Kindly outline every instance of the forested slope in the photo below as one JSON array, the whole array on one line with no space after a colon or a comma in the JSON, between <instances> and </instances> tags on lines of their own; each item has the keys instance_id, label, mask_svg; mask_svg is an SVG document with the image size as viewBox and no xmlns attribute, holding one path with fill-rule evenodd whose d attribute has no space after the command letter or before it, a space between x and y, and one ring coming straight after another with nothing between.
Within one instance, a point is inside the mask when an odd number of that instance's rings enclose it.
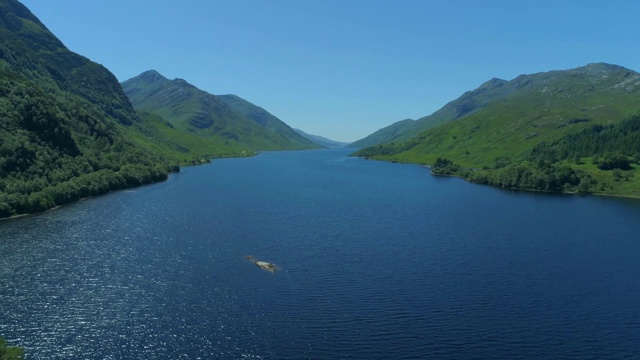
<instances>
[{"instance_id":1,"label":"forested slope","mask_svg":"<svg viewBox=\"0 0 640 360\"><path fill-rule=\"evenodd\" d=\"M106 68L70 51L23 5L14 0L0 0L0 217L40 211L86 197L105 193L109 191L165 179L169 170L174 168L168 161L136 144L122 130L141 122L116 79Z\"/></svg>"}]
</instances>

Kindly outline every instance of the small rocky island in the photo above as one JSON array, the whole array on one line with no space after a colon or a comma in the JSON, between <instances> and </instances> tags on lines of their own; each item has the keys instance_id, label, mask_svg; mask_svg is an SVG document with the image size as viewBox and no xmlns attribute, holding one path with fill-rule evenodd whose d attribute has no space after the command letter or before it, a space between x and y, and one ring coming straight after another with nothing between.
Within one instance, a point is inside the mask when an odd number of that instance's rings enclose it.
<instances>
[{"instance_id":1,"label":"small rocky island","mask_svg":"<svg viewBox=\"0 0 640 360\"><path fill-rule=\"evenodd\" d=\"M277 269L275 264L267 262L261 261L256 260L253 256L249 255L245 258L255 264L257 266L266 271L268 271L272 273L275 273Z\"/></svg>"}]
</instances>

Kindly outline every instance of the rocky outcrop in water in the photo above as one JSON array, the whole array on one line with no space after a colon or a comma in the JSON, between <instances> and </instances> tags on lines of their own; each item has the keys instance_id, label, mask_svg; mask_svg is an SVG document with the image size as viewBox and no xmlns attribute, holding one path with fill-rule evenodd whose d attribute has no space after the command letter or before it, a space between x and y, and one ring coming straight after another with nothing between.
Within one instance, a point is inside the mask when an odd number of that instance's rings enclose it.
<instances>
[{"instance_id":1,"label":"rocky outcrop in water","mask_svg":"<svg viewBox=\"0 0 640 360\"><path fill-rule=\"evenodd\" d=\"M249 255L245 257L247 258L246 259L253 263L257 266L264 270L269 272L274 273L278 270L275 264L267 262L256 260L253 256Z\"/></svg>"}]
</instances>

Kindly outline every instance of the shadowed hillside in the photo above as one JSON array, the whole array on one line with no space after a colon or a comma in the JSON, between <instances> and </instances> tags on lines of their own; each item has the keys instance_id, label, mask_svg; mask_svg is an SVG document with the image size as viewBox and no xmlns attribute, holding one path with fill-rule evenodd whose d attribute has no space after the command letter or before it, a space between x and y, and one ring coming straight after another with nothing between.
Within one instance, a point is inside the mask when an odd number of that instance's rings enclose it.
<instances>
[{"instance_id":1,"label":"shadowed hillside","mask_svg":"<svg viewBox=\"0 0 640 360\"><path fill-rule=\"evenodd\" d=\"M126 133L133 126L141 122L115 77L104 67L68 50L25 6L14 0L1 0L0 5L0 121L0 217L40 211L77 200L83 197L102 194L114 190L166 179L169 169L176 169L165 159L136 144Z\"/></svg>"}]
</instances>

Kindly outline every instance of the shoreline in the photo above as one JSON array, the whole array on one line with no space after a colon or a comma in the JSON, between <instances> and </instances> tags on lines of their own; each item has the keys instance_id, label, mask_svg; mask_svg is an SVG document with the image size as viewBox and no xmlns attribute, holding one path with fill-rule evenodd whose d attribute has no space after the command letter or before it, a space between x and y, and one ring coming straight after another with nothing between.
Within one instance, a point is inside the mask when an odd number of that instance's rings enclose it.
<instances>
[{"instance_id":1,"label":"shoreline","mask_svg":"<svg viewBox=\"0 0 640 360\"><path fill-rule=\"evenodd\" d=\"M241 156L224 155L215 157L206 158L206 161L194 164L189 164L179 165L179 170L167 173L167 178L162 180L145 184L114 190L101 194L93 196L85 197L79 199L65 204L58 205L40 212L18 214L7 217L0 218L0 223L7 221L15 220L27 217L35 216L59 209L60 208L74 204L90 199L96 198L117 192L127 190L139 188L168 181L171 174L179 174L183 168L201 166L209 164L218 159L241 159L255 157L270 151L297 151L322 150L322 149L309 149L287 150L264 150L260 151L256 150Z\"/></svg>"},{"instance_id":2,"label":"shoreline","mask_svg":"<svg viewBox=\"0 0 640 360\"><path fill-rule=\"evenodd\" d=\"M536 192L548 194L561 194L579 196L593 195L607 197L623 198L640 200L640 195L629 195L591 192L587 193L570 192L560 191L562 192L533 189L493 186L494 185L476 183L458 175L452 174L434 174L431 169L430 165L418 163L385 160L372 157L366 158L355 156L362 159L380 161L391 163L408 164L417 165L428 170L431 176L457 178L472 184L491 187L506 190L517 191ZM32 213L25 213L13 215L9 217L0 218L0 223L43 214L67 206L90 199L96 198L120 191L138 188L159 183L165 182L169 179L169 175L181 173L180 171L167 173L167 179L137 186L128 187L93 196L81 198L76 201L64 204L58 205L40 212ZM180 170L184 167L194 167L209 164L216 159L239 159L258 156L267 151L259 151L249 156L235 157L231 156L225 157L218 157L210 158L205 162L199 164L181 165ZM323 150L321 149L311 149L314 150Z\"/></svg>"},{"instance_id":3,"label":"shoreline","mask_svg":"<svg viewBox=\"0 0 640 360\"><path fill-rule=\"evenodd\" d=\"M548 194L561 194L579 196L587 196L592 195L608 197L626 198L633 199L640 199L640 196L636 195L623 195L619 194L599 193L593 192L581 193L577 192L555 191L551 191L535 189L531 189L510 187L503 187L486 184L476 183L472 181L466 179L460 176L451 174L435 174L430 171L430 175L434 176L449 177L458 178L470 183L483 186L487 186L495 188L516 191L536 192Z\"/></svg>"},{"instance_id":4,"label":"shoreline","mask_svg":"<svg viewBox=\"0 0 640 360\"><path fill-rule=\"evenodd\" d=\"M589 193L568 192L560 191L562 192L533 189L518 188L494 186L493 185L476 183L458 175L452 174L434 174L431 169L430 165L414 162L404 162L396 160L394 161L376 158L374 157L368 157L367 160L371 160L382 161L390 163L410 164L414 164L429 170L431 176L458 178L470 183L483 186L489 186L495 188L516 191L539 192L549 194L561 194L582 196L591 195L610 197L634 199L640 199L640 195L628 195L604 193L588 192ZM362 159L366 159L364 157L356 156Z\"/></svg>"},{"instance_id":5,"label":"shoreline","mask_svg":"<svg viewBox=\"0 0 640 360\"><path fill-rule=\"evenodd\" d=\"M171 172L167 173L167 177L159 181L152 182L136 186L127 187L92 196L83 197L75 201L59 205L56 205L50 208L43 211L31 213L24 213L13 215L9 217L0 218L0 223L7 221L44 214L48 212L57 210L61 208L81 202L87 200L97 198L121 191L134 189L139 188L150 185L162 183L168 181L170 176L171 175L180 173L180 171L175 172ZM192 165L189 166L198 166L203 165L211 163L209 162L205 163Z\"/></svg>"},{"instance_id":6,"label":"shoreline","mask_svg":"<svg viewBox=\"0 0 640 360\"><path fill-rule=\"evenodd\" d=\"M178 165L178 171L172 171L167 173L167 177L159 181L152 182L145 184L114 190L101 194L93 196L85 197L79 199L65 204L58 205L40 212L16 214L9 217L0 218L0 223L7 221L28 217L40 215L54 210L90 199L96 198L117 192L127 190L139 188L150 185L161 183L169 180L170 175L179 174L183 168L200 166L210 164L217 159L237 158L237 159L253 157L258 155L258 151L253 151L253 153L242 156L237 156L225 155L214 157L205 157L206 161L194 164L190 164Z\"/></svg>"},{"instance_id":7,"label":"shoreline","mask_svg":"<svg viewBox=\"0 0 640 360\"><path fill-rule=\"evenodd\" d=\"M124 188L93 196L85 197L79 199L65 204L57 205L53 207L40 212L30 213L25 213L13 215L9 217L0 218L0 224L3 222L8 221L35 216L41 215L49 212L57 210L64 207L79 203L86 200L97 198L121 191L133 189L164 182L168 180L168 178L163 180L133 187L128 187ZM169 173L174 175L175 173Z\"/></svg>"}]
</instances>

